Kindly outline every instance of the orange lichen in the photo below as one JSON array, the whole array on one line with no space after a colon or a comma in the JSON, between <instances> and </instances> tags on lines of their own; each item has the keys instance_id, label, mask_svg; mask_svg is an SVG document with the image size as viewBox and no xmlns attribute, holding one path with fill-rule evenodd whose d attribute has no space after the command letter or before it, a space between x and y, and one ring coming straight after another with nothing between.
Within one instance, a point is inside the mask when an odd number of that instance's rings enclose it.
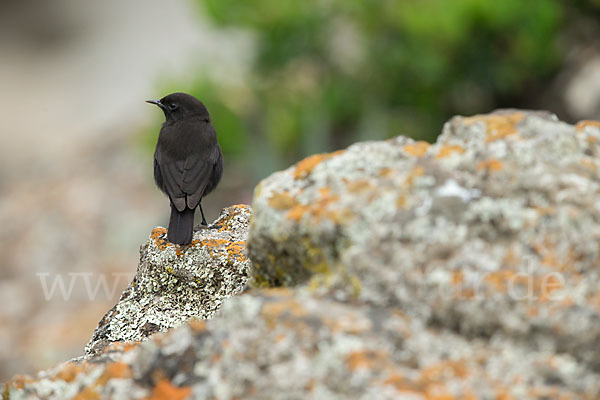
<instances>
[{"instance_id":1,"label":"orange lichen","mask_svg":"<svg viewBox=\"0 0 600 400\"><path fill-rule=\"evenodd\" d=\"M353 371L360 368L370 369L376 366L382 367L387 361L389 361L387 356L384 352L380 351L364 350L358 350L350 353L347 357L345 361L349 369Z\"/></svg>"},{"instance_id":2,"label":"orange lichen","mask_svg":"<svg viewBox=\"0 0 600 400\"><path fill-rule=\"evenodd\" d=\"M233 242L225 239L204 239L204 240L192 242L192 245L197 244L206 249L211 255L216 252L217 253L224 249L227 253L227 261L230 262L234 259L239 260L245 262L247 259L245 255L246 241L237 241Z\"/></svg>"},{"instance_id":3,"label":"orange lichen","mask_svg":"<svg viewBox=\"0 0 600 400\"><path fill-rule=\"evenodd\" d=\"M237 396L232 398L231 400L243 400L252 397L252 398L256 398L256 394L258 393L258 389L255 385L250 385L250 386L246 388L244 395L240 397Z\"/></svg>"},{"instance_id":4,"label":"orange lichen","mask_svg":"<svg viewBox=\"0 0 600 400\"><path fill-rule=\"evenodd\" d=\"M519 264L520 260L515 251L513 248L508 248L505 252L502 260L502 264L505 266L515 266Z\"/></svg>"},{"instance_id":5,"label":"orange lichen","mask_svg":"<svg viewBox=\"0 0 600 400\"><path fill-rule=\"evenodd\" d=\"M425 170L423 166L417 165L408 172L405 177L403 183L399 186L400 192L396 199L395 204L397 208L401 208L405 207L407 203L408 193L413 186L415 178L425 175Z\"/></svg>"},{"instance_id":6,"label":"orange lichen","mask_svg":"<svg viewBox=\"0 0 600 400\"><path fill-rule=\"evenodd\" d=\"M244 262L247 260L245 253L246 245L246 241L235 241L237 242L232 242L226 246L226 250L228 254L227 261L230 262L234 259Z\"/></svg>"},{"instance_id":7,"label":"orange lichen","mask_svg":"<svg viewBox=\"0 0 600 400\"><path fill-rule=\"evenodd\" d=\"M269 205L273 208L277 210L287 210L298 204L297 199L293 197L290 193L286 191L287 192L273 193L269 200Z\"/></svg>"},{"instance_id":8,"label":"orange lichen","mask_svg":"<svg viewBox=\"0 0 600 400\"><path fill-rule=\"evenodd\" d=\"M473 400L477 398L472 391L467 388L459 396L452 394L447 387L446 382L457 378L463 380L470 375L468 368L464 360L447 360L422 368L420 376L414 384L414 387L421 389L424 393L424 398L431 400L456 400L460 399ZM402 379L398 383L403 384Z\"/></svg>"},{"instance_id":9,"label":"orange lichen","mask_svg":"<svg viewBox=\"0 0 600 400\"><path fill-rule=\"evenodd\" d=\"M277 334L279 335L275 336L274 341L275 343L279 343L283 341L287 338L287 335L283 334Z\"/></svg>"},{"instance_id":10,"label":"orange lichen","mask_svg":"<svg viewBox=\"0 0 600 400\"><path fill-rule=\"evenodd\" d=\"M55 375L54 380L62 380L66 382L71 382L82 372L86 369L87 365L86 363L82 364L68 363Z\"/></svg>"},{"instance_id":11,"label":"orange lichen","mask_svg":"<svg viewBox=\"0 0 600 400\"><path fill-rule=\"evenodd\" d=\"M316 154L312 156L308 157L297 163L296 168L294 172L294 179L301 179L305 178L312 173L313 169L324 160L328 159L341 154L345 151L344 150L340 150L335 152L329 153Z\"/></svg>"},{"instance_id":12,"label":"orange lichen","mask_svg":"<svg viewBox=\"0 0 600 400\"><path fill-rule=\"evenodd\" d=\"M575 302L572 297L570 297L564 296L563 298L559 303L561 307L567 308L572 306L576 303ZM600 304L596 305L596 310L600 311Z\"/></svg>"},{"instance_id":13,"label":"orange lichen","mask_svg":"<svg viewBox=\"0 0 600 400\"><path fill-rule=\"evenodd\" d=\"M541 262L550 267L556 271L536 276L532 276L526 273L513 271L508 269L487 273L484 277L484 281L492 286L492 288L500 292L506 292L516 285L524 286L528 287L532 292L529 294L533 296L539 301L544 302L551 300L553 292L564 287L564 281L561 276L557 271L563 271L570 262L564 263L558 262L552 249L548 250L538 243L531 246L543 257ZM521 261L516 255L513 250L509 249L505 254L503 260L503 265L518 265ZM570 250L567 258L573 259L577 256Z\"/></svg>"},{"instance_id":14,"label":"orange lichen","mask_svg":"<svg viewBox=\"0 0 600 400\"><path fill-rule=\"evenodd\" d=\"M261 313L264 317L271 318L276 318L284 314L289 314L295 317L300 317L304 316L308 313L305 308L295 300L291 298L276 301L268 302L264 304L262 308Z\"/></svg>"},{"instance_id":15,"label":"orange lichen","mask_svg":"<svg viewBox=\"0 0 600 400\"><path fill-rule=\"evenodd\" d=\"M261 290L261 295L268 297L291 297L293 293L293 292L290 288L280 287L276 287L278 288L273 288Z\"/></svg>"},{"instance_id":16,"label":"orange lichen","mask_svg":"<svg viewBox=\"0 0 600 400\"><path fill-rule=\"evenodd\" d=\"M361 180L354 181L350 181L346 182L347 188L350 193L354 193L354 194L367 191L371 191L374 189L374 185L369 181L365 179L361 179Z\"/></svg>"},{"instance_id":17,"label":"orange lichen","mask_svg":"<svg viewBox=\"0 0 600 400\"><path fill-rule=\"evenodd\" d=\"M77 395L72 398L72 400L100 400L101 398L100 394L98 393L96 389L90 386L86 387L84 387Z\"/></svg>"},{"instance_id":18,"label":"orange lichen","mask_svg":"<svg viewBox=\"0 0 600 400\"><path fill-rule=\"evenodd\" d=\"M412 394L422 393L422 388L418 385L399 374L393 374L386 378L383 382L384 384L393 386L397 391L409 394L414 393Z\"/></svg>"},{"instance_id":19,"label":"orange lichen","mask_svg":"<svg viewBox=\"0 0 600 400\"><path fill-rule=\"evenodd\" d=\"M396 198L396 207L399 208L403 208L406 204L406 196L402 195L401 195Z\"/></svg>"},{"instance_id":20,"label":"orange lichen","mask_svg":"<svg viewBox=\"0 0 600 400\"><path fill-rule=\"evenodd\" d=\"M497 387L495 390L496 399L499 400L513 400L516 398L515 397L511 395L509 389L504 387ZM534 396L530 398L555 398L554 396L550 397L540 396Z\"/></svg>"},{"instance_id":21,"label":"orange lichen","mask_svg":"<svg viewBox=\"0 0 600 400\"><path fill-rule=\"evenodd\" d=\"M382 177L386 177L392 174L394 170L392 168L384 167L379 170L379 176Z\"/></svg>"},{"instance_id":22,"label":"orange lichen","mask_svg":"<svg viewBox=\"0 0 600 400\"><path fill-rule=\"evenodd\" d=\"M216 353L211 356L211 365L213 365L220 361L222 358L222 353Z\"/></svg>"},{"instance_id":23,"label":"orange lichen","mask_svg":"<svg viewBox=\"0 0 600 400\"><path fill-rule=\"evenodd\" d=\"M339 195L331 193L329 188L321 188L319 191L319 198L307 205L302 204L298 204L292 208L290 210L287 214L287 218L296 221L300 221L304 215L310 215L314 222L318 222L325 217L338 223L343 218L349 217L348 213L343 210L328 210L327 208L329 204L337 202L339 199Z\"/></svg>"},{"instance_id":24,"label":"orange lichen","mask_svg":"<svg viewBox=\"0 0 600 400\"><path fill-rule=\"evenodd\" d=\"M428 400L458 400L460 399L448 392L448 389L442 385L432 385L428 389L425 394L425 398ZM461 396L460 400L465 400Z\"/></svg>"},{"instance_id":25,"label":"orange lichen","mask_svg":"<svg viewBox=\"0 0 600 400\"><path fill-rule=\"evenodd\" d=\"M578 122L575 126L575 127L578 133L579 132L583 131L586 127L590 126L593 127L600 129L600 121L590 120L583 120Z\"/></svg>"},{"instance_id":26,"label":"orange lichen","mask_svg":"<svg viewBox=\"0 0 600 400\"><path fill-rule=\"evenodd\" d=\"M177 387L172 384L169 380L165 379L161 379L156 385L153 390L150 396L145 400L182 400L186 399L190 396L191 392L191 387Z\"/></svg>"},{"instance_id":27,"label":"orange lichen","mask_svg":"<svg viewBox=\"0 0 600 400\"><path fill-rule=\"evenodd\" d=\"M485 122L487 130L486 131L487 135L486 142L491 142L496 140L505 138L508 136L516 133L516 124L522 120L525 115L521 112L514 112L516 113L505 114L485 115L481 115L465 118L463 120L466 125L471 125L478 122Z\"/></svg>"},{"instance_id":28,"label":"orange lichen","mask_svg":"<svg viewBox=\"0 0 600 400\"><path fill-rule=\"evenodd\" d=\"M475 297L475 290L472 288L465 288L454 294L454 298L457 299L471 299Z\"/></svg>"},{"instance_id":29,"label":"orange lichen","mask_svg":"<svg viewBox=\"0 0 600 400\"><path fill-rule=\"evenodd\" d=\"M546 302L552 300L552 293L555 291L563 288L565 284L564 280L558 278L556 273L551 273L535 279L534 287L540 289L540 293L539 298L541 302Z\"/></svg>"},{"instance_id":30,"label":"orange lichen","mask_svg":"<svg viewBox=\"0 0 600 400\"><path fill-rule=\"evenodd\" d=\"M588 159L582 159L581 162L582 165L586 168L593 172L594 172L597 170L597 166L592 160Z\"/></svg>"},{"instance_id":31,"label":"orange lichen","mask_svg":"<svg viewBox=\"0 0 600 400\"><path fill-rule=\"evenodd\" d=\"M478 398L473 391L471 391L467 390L466 392L461 395L461 400L477 400Z\"/></svg>"},{"instance_id":32,"label":"orange lichen","mask_svg":"<svg viewBox=\"0 0 600 400\"><path fill-rule=\"evenodd\" d=\"M452 155L450 154L458 153L460 154L465 152L465 150L462 146L456 145L444 145L439 151L437 155L436 156L437 159L440 159Z\"/></svg>"},{"instance_id":33,"label":"orange lichen","mask_svg":"<svg viewBox=\"0 0 600 400\"><path fill-rule=\"evenodd\" d=\"M165 251L170 244L166 239L167 229L162 227L156 227L158 228L154 228L150 236L154 243L157 248L162 251Z\"/></svg>"},{"instance_id":34,"label":"orange lichen","mask_svg":"<svg viewBox=\"0 0 600 400\"><path fill-rule=\"evenodd\" d=\"M405 186L411 187L415 178L422 176L425 174L425 169L421 166L416 166L408 173L405 179Z\"/></svg>"},{"instance_id":35,"label":"orange lichen","mask_svg":"<svg viewBox=\"0 0 600 400\"><path fill-rule=\"evenodd\" d=\"M484 170L488 172L497 172L502 171L503 167L503 163L501 161L494 159L490 159L488 160L482 161L478 163L477 168L479 170Z\"/></svg>"},{"instance_id":36,"label":"orange lichen","mask_svg":"<svg viewBox=\"0 0 600 400\"><path fill-rule=\"evenodd\" d=\"M356 316L351 314L341 317L337 315L333 317L324 317L322 322L333 332L342 332L354 335L358 335L370 331L372 328L372 324L370 320Z\"/></svg>"},{"instance_id":37,"label":"orange lichen","mask_svg":"<svg viewBox=\"0 0 600 400\"><path fill-rule=\"evenodd\" d=\"M178 258L183 257L188 249L197 245L206 248L211 254L215 251L220 251L223 247L228 255L228 261L230 261L234 258L242 261L246 261L245 251L246 243L245 241L240 241L232 242L225 239L206 239L200 240L194 239L189 245L175 246L175 251ZM163 251L169 246L174 246L163 237L166 233L166 228L155 228L152 233L151 237L158 248Z\"/></svg>"},{"instance_id":38,"label":"orange lichen","mask_svg":"<svg viewBox=\"0 0 600 400\"><path fill-rule=\"evenodd\" d=\"M179 259L182 258L189 247L192 246L196 245L198 242L198 240L193 240L191 244L189 245L181 245L175 246L176 255Z\"/></svg>"},{"instance_id":39,"label":"orange lichen","mask_svg":"<svg viewBox=\"0 0 600 400\"><path fill-rule=\"evenodd\" d=\"M304 307L304 306L292 298L288 298L284 299L279 299L275 301L269 301L263 304L260 314L270 332L279 326L284 326L286 329L298 332L304 332L309 328L304 320L308 312Z\"/></svg>"},{"instance_id":40,"label":"orange lichen","mask_svg":"<svg viewBox=\"0 0 600 400\"><path fill-rule=\"evenodd\" d=\"M136 348L139 342L114 342L107 346L102 353L110 351L121 352L126 353Z\"/></svg>"},{"instance_id":41,"label":"orange lichen","mask_svg":"<svg viewBox=\"0 0 600 400\"><path fill-rule=\"evenodd\" d=\"M17 375L12 378L6 383L6 386L11 386L16 388L17 389L23 389L27 383L28 384L34 382L34 379L29 376L25 375Z\"/></svg>"},{"instance_id":42,"label":"orange lichen","mask_svg":"<svg viewBox=\"0 0 600 400\"><path fill-rule=\"evenodd\" d=\"M243 204L239 204L228 207L229 212L228 216L218 221L219 226L221 227L217 230L220 232L231 229L231 223L235 217L239 215L244 211L248 210L249 212L250 206Z\"/></svg>"},{"instance_id":43,"label":"orange lichen","mask_svg":"<svg viewBox=\"0 0 600 400\"><path fill-rule=\"evenodd\" d=\"M532 206L531 208L535 210L540 216L543 216L554 215L556 211L556 208L551 206Z\"/></svg>"},{"instance_id":44,"label":"orange lichen","mask_svg":"<svg viewBox=\"0 0 600 400\"><path fill-rule=\"evenodd\" d=\"M537 307L533 306L529 306L527 312L528 316L533 317L538 315L539 314L539 310Z\"/></svg>"},{"instance_id":45,"label":"orange lichen","mask_svg":"<svg viewBox=\"0 0 600 400\"><path fill-rule=\"evenodd\" d=\"M410 155L416 157L421 157L426 154L426 153L430 146L430 144L424 141L419 141L414 143L405 145L403 148L404 152L405 152Z\"/></svg>"},{"instance_id":46,"label":"orange lichen","mask_svg":"<svg viewBox=\"0 0 600 400\"><path fill-rule=\"evenodd\" d=\"M190 328L195 332L203 332L207 330L206 323L206 321L197 319L192 319L187 322L187 323Z\"/></svg>"},{"instance_id":47,"label":"orange lichen","mask_svg":"<svg viewBox=\"0 0 600 400\"><path fill-rule=\"evenodd\" d=\"M502 270L498 271L495 271L488 273L484 276L484 281L492 285L497 291L501 292L505 292L510 282L517 283L521 283L524 276L517 274L513 271L509 270Z\"/></svg>"},{"instance_id":48,"label":"orange lichen","mask_svg":"<svg viewBox=\"0 0 600 400\"><path fill-rule=\"evenodd\" d=\"M102 375L97 379L96 384L99 385L103 385L107 383L111 379L117 379L128 378L132 376L132 372L129 366L122 362L115 362L107 365Z\"/></svg>"},{"instance_id":49,"label":"orange lichen","mask_svg":"<svg viewBox=\"0 0 600 400\"><path fill-rule=\"evenodd\" d=\"M115 363L108 364L103 375L108 377L117 379L130 377L132 373L129 366L122 362L113 362Z\"/></svg>"},{"instance_id":50,"label":"orange lichen","mask_svg":"<svg viewBox=\"0 0 600 400\"><path fill-rule=\"evenodd\" d=\"M199 242L202 247L210 248L214 248L229 244L229 241L225 239L204 239Z\"/></svg>"},{"instance_id":51,"label":"orange lichen","mask_svg":"<svg viewBox=\"0 0 600 400\"><path fill-rule=\"evenodd\" d=\"M578 256L572 247L568 249L566 257L560 257L556 250L555 244L551 240L545 239L539 243L533 243L531 246L541 258L541 263L556 271L564 272L573 269L573 265Z\"/></svg>"},{"instance_id":52,"label":"orange lichen","mask_svg":"<svg viewBox=\"0 0 600 400\"><path fill-rule=\"evenodd\" d=\"M464 279L464 275L462 271L454 271L452 274L452 283L453 285L457 285L463 283Z\"/></svg>"},{"instance_id":53,"label":"orange lichen","mask_svg":"<svg viewBox=\"0 0 600 400\"><path fill-rule=\"evenodd\" d=\"M445 361L423 368L421 372L420 381L425 385L446 380L450 377L465 378L470 374L464 361L458 360L448 360L450 361Z\"/></svg>"},{"instance_id":54,"label":"orange lichen","mask_svg":"<svg viewBox=\"0 0 600 400\"><path fill-rule=\"evenodd\" d=\"M596 310L600 310L600 293L596 293L592 295L585 301L592 308ZM571 298L566 298L561 301L561 305L565 307L566 307L570 306L574 304L574 300Z\"/></svg>"}]
</instances>

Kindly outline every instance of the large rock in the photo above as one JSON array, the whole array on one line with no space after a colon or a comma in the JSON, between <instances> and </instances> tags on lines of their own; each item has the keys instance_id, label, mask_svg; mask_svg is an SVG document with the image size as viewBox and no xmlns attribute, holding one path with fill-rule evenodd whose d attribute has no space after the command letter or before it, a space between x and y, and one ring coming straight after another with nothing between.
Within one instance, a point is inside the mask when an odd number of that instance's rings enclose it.
<instances>
[{"instance_id":1,"label":"large rock","mask_svg":"<svg viewBox=\"0 0 600 400\"><path fill-rule=\"evenodd\" d=\"M591 398L598 381L566 355L555 354L542 346L534 351L526 351L503 337L489 342L483 338L468 338L450 330L424 326L422 321L410 317L398 308L379 308L319 298L300 291L270 289L236 297L225 302L222 315L211 320L194 322L177 328L164 335L157 335L137 346L112 345L92 361L67 364L39 375L35 381L20 376L9 383L11 400L43 398L53 400L69 399L78 395L80 399L304 399L308 398L321 399L487 399L568 398Z\"/></svg>"},{"instance_id":2,"label":"large rock","mask_svg":"<svg viewBox=\"0 0 600 400\"><path fill-rule=\"evenodd\" d=\"M161 227L155 228L146 244L140 248L140 261L136 275L130 285L123 293L119 301L101 320L85 350L87 355L96 354L110 343L117 341L141 341L156 332L163 332L192 318L212 318L219 309L224 299L239 293L245 288L250 272L250 263L245 254L249 221L251 213L251 208L242 204L224 209L219 217L214 223L219 229L201 229L195 232L192 243L188 246L173 245L166 240L166 229Z\"/></svg>"},{"instance_id":3,"label":"large rock","mask_svg":"<svg viewBox=\"0 0 600 400\"><path fill-rule=\"evenodd\" d=\"M572 366L573 370L555 370L545 387L562 386L600 395L600 262L600 174L600 123L582 122L573 127L547 113L506 110L483 116L453 118L433 145L400 137L384 142L358 143L341 152L313 156L262 181L255 191L253 223L249 240L249 253L255 267L254 282L256 286L293 286L304 282L314 294L376 307L395 308L428 326L493 343L510 342L514 358L503 370L520 370L527 355L546 350L545 367L528 369L521 379L538 382L543 369L556 367L557 356ZM498 363L502 355L482 358L485 363ZM577 381L568 374L579 370ZM401 355L403 350L399 346L392 354ZM447 359L456 361L456 356L449 353ZM471 357L479 357L473 347Z\"/></svg>"},{"instance_id":4,"label":"large rock","mask_svg":"<svg viewBox=\"0 0 600 400\"><path fill-rule=\"evenodd\" d=\"M34 377L17 377L5 386L9 399L122 398L302 399L307 398L399 399L532 398L600 398L600 353L595 347L600 335L599 245L600 214L598 162L600 123L584 122L572 127L543 112L505 111L488 115L451 119L434 146L400 137L389 141L360 143L338 153L313 156L264 180L256 189L248 250L254 266L253 285L268 289L254 289L226 300L217 318L190 322L138 344L113 343L85 360L68 363ZM151 287L169 273L148 276ZM169 262L165 259L153 268L161 272Z\"/></svg>"}]
</instances>

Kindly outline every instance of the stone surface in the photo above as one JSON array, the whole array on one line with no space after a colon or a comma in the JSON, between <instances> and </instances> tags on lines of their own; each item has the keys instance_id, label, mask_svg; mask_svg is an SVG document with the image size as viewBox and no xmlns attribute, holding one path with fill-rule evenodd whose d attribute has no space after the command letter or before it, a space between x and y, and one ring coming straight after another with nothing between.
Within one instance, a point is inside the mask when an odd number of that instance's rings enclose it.
<instances>
[{"instance_id":1,"label":"stone surface","mask_svg":"<svg viewBox=\"0 0 600 400\"><path fill-rule=\"evenodd\" d=\"M88 359L68 363L34 377L16 377L4 387L9 399L117 398L318 399L495 399L596 399L600 397L600 292L599 288L600 226L599 176L600 122L584 121L572 127L547 113L507 110L487 115L452 118L434 145L401 137L383 142L358 143L341 152L314 156L268 178L256 188L247 250L253 264L252 289L227 300L217 317L205 321L193 320L139 344L112 343ZM162 282L160 273L148 282Z\"/></svg>"},{"instance_id":2,"label":"stone surface","mask_svg":"<svg viewBox=\"0 0 600 400\"><path fill-rule=\"evenodd\" d=\"M580 372L575 380L571 375L558 374L546 383L546 388L560 386L575 390L583 382L591 383L586 390L600 397L600 351L596 348L600 340L600 174L600 123L588 121L572 126L547 113L505 110L488 115L452 118L434 145L399 137L385 142L362 142L336 153L313 156L262 181L255 191L254 220L249 239L249 254L255 266L255 286L291 286L304 283L317 295L379 307L398 308L422 324L491 343L508 342L513 360L505 369L520 370L527 355L542 350L548 353L542 364L550 365L561 356ZM528 387L542 375L542 368L524 369L522 386ZM495 364L504 356L491 353L481 361Z\"/></svg>"},{"instance_id":3,"label":"stone surface","mask_svg":"<svg viewBox=\"0 0 600 400\"><path fill-rule=\"evenodd\" d=\"M595 399L599 377L592 374L566 354L557 354L550 348L542 346L536 349L518 345L505 337L498 337L490 341L484 338L470 338L450 330L426 326L423 321L409 316L400 308L373 307L365 304L352 304L313 296L305 290L269 289L242 294L225 302L221 316L207 321L194 321L137 345L113 344L92 361L65 364L32 378L16 376L8 385L11 400L44 398L50 400L77 399L236 399L416 399L523 399L536 398Z\"/></svg>"},{"instance_id":4,"label":"stone surface","mask_svg":"<svg viewBox=\"0 0 600 400\"><path fill-rule=\"evenodd\" d=\"M188 246L173 245L166 240L166 229L161 227L155 228L146 244L140 248L140 261L136 275L130 285L123 293L119 301L101 320L85 350L87 355L96 354L113 341L141 341L156 332L163 332L192 318L212 318L219 309L224 299L239 293L245 288L250 272L250 263L245 254L249 220L251 213L251 208L242 204L224 209L219 217L214 223L219 229L202 229L195 231L192 243Z\"/></svg>"}]
</instances>

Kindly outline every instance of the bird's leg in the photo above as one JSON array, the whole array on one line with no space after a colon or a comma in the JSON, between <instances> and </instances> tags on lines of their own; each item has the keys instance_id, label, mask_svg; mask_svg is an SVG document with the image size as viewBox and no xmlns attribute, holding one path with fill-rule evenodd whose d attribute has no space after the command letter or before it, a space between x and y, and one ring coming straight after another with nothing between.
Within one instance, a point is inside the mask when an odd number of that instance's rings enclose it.
<instances>
[{"instance_id":1,"label":"bird's leg","mask_svg":"<svg viewBox=\"0 0 600 400\"><path fill-rule=\"evenodd\" d=\"M206 229L220 229L221 227L221 225L215 225L217 224L211 225L209 226L206 221L201 204L200 202L199 206L202 218L202 221L200 225L196 226L195 230Z\"/></svg>"},{"instance_id":2,"label":"bird's leg","mask_svg":"<svg viewBox=\"0 0 600 400\"><path fill-rule=\"evenodd\" d=\"M200 201L199 206L202 218L201 226L202 225L206 226L208 225L205 218L201 204L201 202Z\"/></svg>"}]
</instances>

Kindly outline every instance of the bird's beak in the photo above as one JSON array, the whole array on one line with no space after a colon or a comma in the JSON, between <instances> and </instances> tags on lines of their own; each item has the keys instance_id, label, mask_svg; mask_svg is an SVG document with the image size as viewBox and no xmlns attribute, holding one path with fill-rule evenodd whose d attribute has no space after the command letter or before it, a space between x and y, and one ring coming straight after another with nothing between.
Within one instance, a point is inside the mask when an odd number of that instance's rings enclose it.
<instances>
[{"instance_id":1,"label":"bird's beak","mask_svg":"<svg viewBox=\"0 0 600 400\"><path fill-rule=\"evenodd\" d=\"M161 109L165 109L165 107L161 102L160 100L146 100L147 103L154 104L161 108Z\"/></svg>"}]
</instances>

